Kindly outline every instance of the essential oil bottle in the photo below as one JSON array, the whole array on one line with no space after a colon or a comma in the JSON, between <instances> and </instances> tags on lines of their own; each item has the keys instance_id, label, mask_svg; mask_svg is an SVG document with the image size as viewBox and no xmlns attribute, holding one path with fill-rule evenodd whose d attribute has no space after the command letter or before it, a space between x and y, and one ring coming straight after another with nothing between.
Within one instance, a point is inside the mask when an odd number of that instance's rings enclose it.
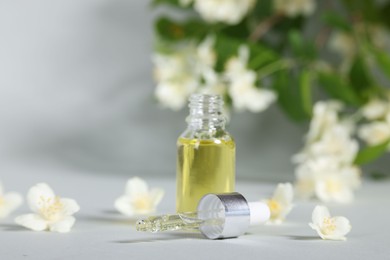
<instances>
[{"instance_id":1,"label":"essential oil bottle","mask_svg":"<svg viewBox=\"0 0 390 260\"><path fill-rule=\"evenodd\" d=\"M235 143L232 137L225 129L226 120L223 111L223 98L219 95L192 94L189 100L190 115L187 118L188 127L178 139L177 144L177 187L176 208L177 212L188 212L196 210L199 201L206 193L220 193L233 192L235 188Z\"/></svg>"}]
</instances>

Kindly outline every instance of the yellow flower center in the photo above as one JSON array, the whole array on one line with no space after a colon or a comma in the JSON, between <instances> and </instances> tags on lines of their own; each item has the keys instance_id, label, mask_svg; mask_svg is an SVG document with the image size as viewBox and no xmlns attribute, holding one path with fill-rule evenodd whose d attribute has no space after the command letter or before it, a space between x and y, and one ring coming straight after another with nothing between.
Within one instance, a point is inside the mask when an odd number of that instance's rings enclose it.
<instances>
[{"instance_id":1,"label":"yellow flower center","mask_svg":"<svg viewBox=\"0 0 390 260\"><path fill-rule=\"evenodd\" d=\"M148 210L152 208L152 202L149 197L145 196L141 196L143 197L136 198L133 202L133 206L138 210Z\"/></svg>"},{"instance_id":2,"label":"yellow flower center","mask_svg":"<svg viewBox=\"0 0 390 260\"><path fill-rule=\"evenodd\" d=\"M42 217L49 221L53 221L57 220L61 216L60 212L63 207L59 197L51 198L46 198L42 196L41 196L38 202L39 212Z\"/></svg>"},{"instance_id":3,"label":"yellow flower center","mask_svg":"<svg viewBox=\"0 0 390 260\"><path fill-rule=\"evenodd\" d=\"M333 218L325 218L323 221L323 223L321 229L322 233L326 235L332 234L336 229L336 226L334 222L335 222Z\"/></svg>"},{"instance_id":4,"label":"yellow flower center","mask_svg":"<svg viewBox=\"0 0 390 260\"><path fill-rule=\"evenodd\" d=\"M0 198L0 206L3 205L4 205L5 201L3 197L1 195Z\"/></svg>"},{"instance_id":5,"label":"yellow flower center","mask_svg":"<svg viewBox=\"0 0 390 260\"><path fill-rule=\"evenodd\" d=\"M326 187L327 191L330 191L328 192L333 193L338 192L342 190L342 185L340 181L332 180L334 179L330 179L326 181Z\"/></svg>"},{"instance_id":6,"label":"yellow flower center","mask_svg":"<svg viewBox=\"0 0 390 260\"><path fill-rule=\"evenodd\" d=\"M267 203L270 209L271 213L271 218L273 218L277 217L280 213L282 209L282 207L280 203L275 200L272 200L272 199L267 202L269 203Z\"/></svg>"}]
</instances>

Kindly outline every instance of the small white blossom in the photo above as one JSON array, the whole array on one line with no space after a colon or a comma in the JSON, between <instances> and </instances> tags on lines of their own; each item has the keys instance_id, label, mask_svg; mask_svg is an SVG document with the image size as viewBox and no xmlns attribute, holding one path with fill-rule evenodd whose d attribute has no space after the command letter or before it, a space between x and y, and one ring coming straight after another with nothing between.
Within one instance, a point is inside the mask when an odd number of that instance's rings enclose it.
<instances>
[{"instance_id":1,"label":"small white blossom","mask_svg":"<svg viewBox=\"0 0 390 260\"><path fill-rule=\"evenodd\" d=\"M274 9L278 12L280 12L284 14L289 17L296 17L300 15L308 16L314 13L316 6L316 1L314 0L274 0Z\"/></svg>"},{"instance_id":2,"label":"small white blossom","mask_svg":"<svg viewBox=\"0 0 390 260\"><path fill-rule=\"evenodd\" d=\"M155 91L155 95L158 101L163 105L174 110L179 110L185 105L189 96L196 88L198 83L196 78L188 63L187 57L182 53L179 53L171 55L156 54L153 56L153 60L155 67L154 75L157 82L157 86Z\"/></svg>"},{"instance_id":3,"label":"small white blossom","mask_svg":"<svg viewBox=\"0 0 390 260\"><path fill-rule=\"evenodd\" d=\"M316 206L313 211L312 216L312 223L308 223L312 229L316 230L318 234L322 239L335 240L346 240L345 235L349 233L351 229L350 223L348 219L342 216L332 217L331 216L327 207L323 206Z\"/></svg>"},{"instance_id":4,"label":"small white blossom","mask_svg":"<svg viewBox=\"0 0 390 260\"><path fill-rule=\"evenodd\" d=\"M363 116L367 119L370 120L376 120L385 117L388 112L389 112L390 108L389 103L378 99L372 99L365 105L363 107L361 111Z\"/></svg>"},{"instance_id":5,"label":"small white blossom","mask_svg":"<svg viewBox=\"0 0 390 260\"><path fill-rule=\"evenodd\" d=\"M125 194L116 199L115 204L115 208L121 213L127 216L142 215L149 214L155 212L157 206L160 202L164 195L164 189L156 188L149 190L147 183L142 179L138 177L135 177L128 180L126 186L125 190Z\"/></svg>"},{"instance_id":6,"label":"small white blossom","mask_svg":"<svg viewBox=\"0 0 390 260\"><path fill-rule=\"evenodd\" d=\"M253 6L256 0L194 0L194 8L201 16L205 20L212 23L219 22L230 24L236 24L240 22ZM189 1L181 0L182 4L187 6Z\"/></svg>"},{"instance_id":7,"label":"small white blossom","mask_svg":"<svg viewBox=\"0 0 390 260\"><path fill-rule=\"evenodd\" d=\"M263 111L269 107L275 100L276 96L274 92L266 89L260 89L255 87L254 84L256 79L254 73L251 71L247 71L249 72L244 73L233 81L229 89L229 94L233 101L233 106L238 110L242 110L246 109L254 113Z\"/></svg>"},{"instance_id":8,"label":"small white blossom","mask_svg":"<svg viewBox=\"0 0 390 260\"><path fill-rule=\"evenodd\" d=\"M270 218L270 222L273 223L280 224L285 218L289 213L293 207L292 200L293 202L293 197L294 195L292 185L289 183L280 183L275 190L272 198L266 201L267 204L270 210L271 215Z\"/></svg>"},{"instance_id":9,"label":"small white blossom","mask_svg":"<svg viewBox=\"0 0 390 260\"><path fill-rule=\"evenodd\" d=\"M211 69L208 69L203 71L203 77L204 81L202 85L197 92L199 93L206 94L217 94L223 96L226 92L226 88L227 90L226 84L221 77L215 70Z\"/></svg>"},{"instance_id":10,"label":"small white blossom","mask_svg":"<svg viewBox=\"0 0 390 260\"><path fill-rule=\"evenodd\" d=\"M23 200L21 195L18 193L14 192L10 192L4 193L2 184L0 181L0 219L5 218L21 205Z\"/></svg>"},{"instance_id":11,"label":"small white blossom","mask_svg":"<svg viewBox=\"0 0 390 260\"><path fill-rule=\"evenodd\" d=\"M215 36L207 36L204 40L197 45L189 43L189 47L183 48L178 48L174 54L165 54L157 53L153 55L153 62L155 67L154 72L154 77L157 82L157 86L155 91L155 95L160 104L173 110L178 110L184 107L190 95L195 92L208 92L217 94L224 94L225 90L224 86L219 76L214 69L216 61L216 54L213 48L215 41Z\"/></svg>"},{"instance_id":12,"label":"small white blossom","mask_svg":"<svg viewBox=\"0 0 390 260\"><path fill-rule=\"evenodd\" d=\"M374 121L374 122L367 124L363 125L359 128L358 135L359 137L369 145L372 146L381 144L390 139L390 124L386 122L382 121Z\"/></svg>"},{"instance_id":13,"label":"small white blossom","mask_svg":"<svg viewBox=\"0 0 390 260\"><path fill-rule=\"evenodd\" d=\"M321 201L328 202L348 203L352 201L354 197L353 190L360 186L360 170L356 167L348 167L340 170L336 172L329 172L320 176L316 182L315 187L315 191L316 195Z\"/></svg>"},{"instance_id":14,"label":"small white blossom","mask_svg":"<svg viewBox=\"0 0 390 260\"><path fill-rule=\"evenodd\" d=\"M357 51L356 41L355 40L351 34L345 32L337 31L333 33L332 34L329 41L329 48L334 51L338 53L342 56L346 58L350 58L354 57Z\"/></svg>"},{"instance_id":15,"label":"small white blossom","mask_svg":"<svg viewBox=\"0 0 390 260\"><path fill-rule=\"evenodd\" d=\"M351 138L350 133L350 129L344 125L338 124L331 128L326 132L323 135L318 141L311 144L308 149L309 156L314 157L333 157L335 162L339 163L341 165L351 164L355 158L357 154L359 146L357 141Z\"/></svg>"},{"instance_id":16,"label":"small white blossom","mask_svg":"<svg viewBox=\"0 0 390 260\"><path fill-rule=\"evenodd\" d=\"M256 74L254 71L247 69L247 64L249 57L249 49L245 46L241 46L239 49L239 55L228 60L226 67L225 76L230 85L228 91L233 102L233 106L238 110L242 110L246 109L252 112L261 112L268 108L276 99L276 95L272 90L257 88L256 85Z\"/></svg>"},{"instance_id":17,"label":"small white blossom","mask_svg":"<svg viewBox=\"0 0 390 260\"><path fill-rule=\"evenodd\" d=\"M346 203L351 201L354 196L352 192L360 186L360 169L355 166L346 165L341 167L336 160L335 162L333 157L319 157L314 160L309 160L304 163L299 165L296 170L296 180L295 187L298 197L305 199L315 196L322 201L327 202L333 202Z\"/></svg>"},{"instance_id":18,"label":"small white blossom","mask_svg":"<svg viewBox=\"0 0 390 260\"><path fill-rule=\"evenodd\" d=\"M215 37L209 35L198 45L196 50L197 58L197 62L203 66L212 67L215 65L216 61L216 54L213 48L213 47L215 43Z\"/></svg>"},{"instance_id":19,"label":"small white blossom","mask_svg":"<svg viewBox=\"0 0 390 260\"><path fill-rule=\"evenodd\" d=\"M79 211L80 207L75 200L67 198L61 198L55 195L52 189L45 183L40 183L30 188L30 189L27 195L27 199L30 209L35 213L18 216L14 221L18 224L35 231L41 231L46 230L60 232L62 233L69 232L75 222L75 218L71 215Z\"/></svg>"},{"instance_id":20,"label":"small white blossom","mask_svg":"<svg viewBox=\"0 0 390 260\"><path fill-rule=\"evenodd\" d=\"M339 119L338 118L338 112L341 110L342 106L341 102L330 100L332 101L322 101L316 102L313 108L313 115L312 119L310 123L309 132L307 135L306 140L309 144L319 139L323 134L323 133L327 131L338 123Z\"/></svg>"}]
</instances>

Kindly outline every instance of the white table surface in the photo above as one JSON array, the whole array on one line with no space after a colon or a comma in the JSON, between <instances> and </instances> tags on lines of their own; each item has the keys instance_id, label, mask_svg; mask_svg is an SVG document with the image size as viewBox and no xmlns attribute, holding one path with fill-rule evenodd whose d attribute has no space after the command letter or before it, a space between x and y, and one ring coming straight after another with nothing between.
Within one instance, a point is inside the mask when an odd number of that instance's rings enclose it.
<instances>
[{"instance_id":1,"label":"white table surface","mask_svg":"<svg viewBox=\"0 0 390 260\"><path fill-rule=\"evenodd\" d=\"M113 202L123 191L128 176L96 175L92 173L81 173L69 170L44 170L34 171L26 169L7 171L2 170L0 177L6 189L26 193L29 187L36 183L46 181L60 196L74 198L81 204L81 211L76 214L77 220L71 232L66 234L46 232L34 232L17 226L12 222L15 216L29 211L26 203L10 217L0 222L0 259L127 259L213 259L390 259L390 198L390 181L374 182L365 180L362 188L357 192L355 202L346 205L327 204L333 215L344 215L350 219L353 228L346 242L334 241L322 241L308 225L311 220L311 213L315 205L320 203L315 201L305 202L297 202L284 225L260 226L251 228L247 234L236 239L208 240L196 233L171 232L154 234L137 232L134 227L134 221L125 219L114 211ZM237 189L251 201L270 196L276 184L257 181L238 181ZM163 187L167 192L158 209L159 213L174 212L175 196L174 176L170 178L146 178L150 185Z\"/></svg>"}]
</instances>

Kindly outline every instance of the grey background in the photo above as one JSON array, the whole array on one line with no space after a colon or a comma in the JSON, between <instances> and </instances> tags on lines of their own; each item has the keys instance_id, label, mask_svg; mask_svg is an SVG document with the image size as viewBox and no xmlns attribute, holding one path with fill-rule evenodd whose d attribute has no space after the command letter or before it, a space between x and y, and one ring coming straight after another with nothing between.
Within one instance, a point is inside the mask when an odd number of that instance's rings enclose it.
<instances>
[{"instance_id":1,"label":"grey background","mask_svg":"<svg viewBox=\"0 0 390 260\"><path fill-rule=\"evenodd\" d=\"M153 99L154 84L151 78L152 23L154 14L148 9L148 1L115 0L0 0L0 177L7 191L14 190L24 195L33 184L43 181L49 183L59 196L76 198L82 209L76 214L77 222L69 234L30 231L15 225L12 218L30 211L26 203L11 216L0 222L0 259L232 259L284 259L288 256L293 259L384 259L389 256L389 229L388 224L389 182L373 183L367 180L357 193L355 202L348 205L329 205L334 215L343 215L350 218L353 228L347 242L321 241L308 226L312 210L318 202L297 202L286 223L280 226L263 226L251 228L248 234L237 239L212 241L203 239L197 234L180 233L148 234L135 232L134 221L121 216L113 210L113 201L122 194L127 177L137 175L145 177L150 185L163 187L167 193L158 208L159 213L174 212L175 190L175 145L177 136L184 130L186 110L178 113L160 109ZM237 189L251 201L271 196L277 180L292 180L294 171L289 157L301 148L304 126L297 126L287 121L276 107L263 114L234 114L229 130L236 138L238 149L238 176Z\"/></svg>"},{"instance_id":2,"label":"grey background","mask_svg":"<svg viewBox=\"0 0 390 260\"><path fill-rule=\"evenodd\" d=\"M187 109L177 112L161 108L154 99L153 93L155 85L152 78L153 21L157 14L166 11L160 9L152 11L147 0L129 0L0 0L0 169L3 175L7 175L7 169L21 165L33 167L67 169L95 174L113 174L149 176L175 176L176 139L186 126L184 119L187 115ZM275 105L264 113L254 114L249 112L233 113L228 129L237 140L237 178L271 180L292 180L294 168L290 161L291 156L301 149L307 124L298 125L289 121ZM367 169L388 171L388 156Z\"/></svg>"},{"instance_id":3,"label":"grey background","mask_svg":"<svg viewBox=\"0 0 390 260\"><path fill-rule=\"evenodd\" d=\"M175 150L176 138L185 128L186 109L180 112L175 112L161 108L154 100L151 57L153 46L153 20L156 13L150 10L149 1L108 0L36 0L32 1L12 0L0 0L0 165L52 165L97 173L137 175L175 175ZM238 150L237 177L242 178L289 179L294 175L289 157L302 146L303 128L289 122L277 108L273 108L263 114L252 114L248 112L232 115L232 120L228 128L236 139Z\"/></svg>"}]
</instances>

